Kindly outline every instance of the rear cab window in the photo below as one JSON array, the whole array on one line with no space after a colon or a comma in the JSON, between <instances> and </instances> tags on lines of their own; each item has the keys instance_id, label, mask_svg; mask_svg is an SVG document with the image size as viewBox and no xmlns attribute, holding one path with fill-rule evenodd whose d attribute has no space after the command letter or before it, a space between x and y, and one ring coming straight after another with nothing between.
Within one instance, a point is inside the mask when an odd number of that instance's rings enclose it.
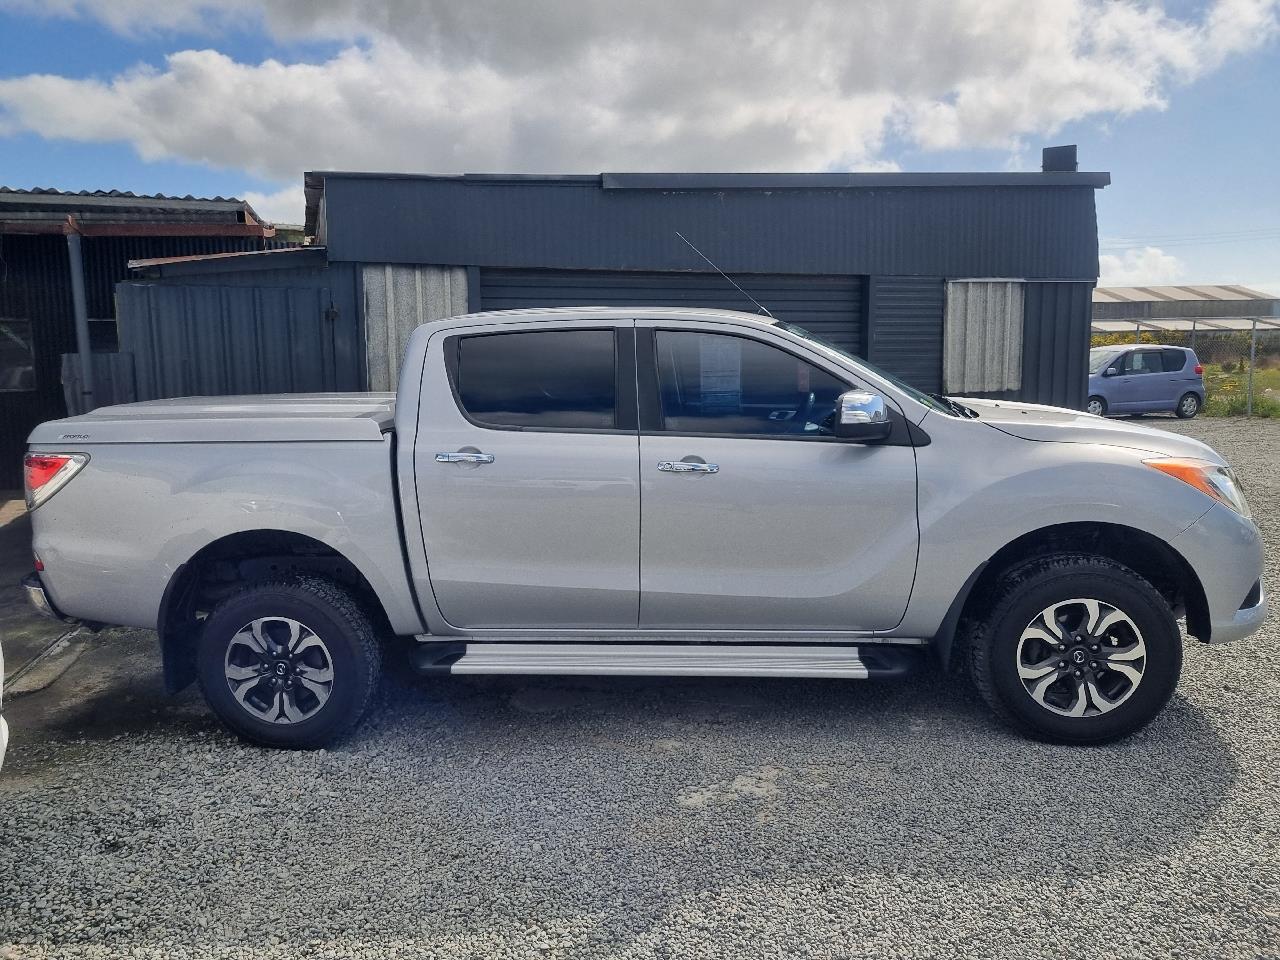
<instances>
[{"instance_id":1,"label":"rear cab window","mask_svg":"<svg viewBox=\"0 0 1280 960\"><path fill-rule=\"evenodd\" d=\"M622 421L618 408L616 337L612 329L575 329L486 334L454 337L445 345L450 377L459 407L473 424L500 429L535 430L615 430Z\"/></svg>"}]
</instances>

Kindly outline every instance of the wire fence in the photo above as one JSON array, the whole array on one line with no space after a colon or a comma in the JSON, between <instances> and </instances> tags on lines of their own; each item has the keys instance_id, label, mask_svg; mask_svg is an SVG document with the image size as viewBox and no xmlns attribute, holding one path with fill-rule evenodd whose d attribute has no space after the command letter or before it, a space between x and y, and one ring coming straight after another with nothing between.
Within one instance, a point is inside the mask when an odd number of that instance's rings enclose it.
<instances>
[{"instance_id":1,"label":"wire fence","mask_svg":"<svg viewBox=\"0 0 1280 960\"><path fill-rule=\"evenodd\" d=\"M1108 329L1100 332L1095 322L1092 346L1116 346L1140 343L1189 347L1195 352L1202 366L1206 399L1203 413L1208 416L1280 417L1280 325L1275 318L1265 318L1243 329L1144 329L1140 326L1118 331L1119 321L1107 322Z\"/></svg>"}]
</instances>

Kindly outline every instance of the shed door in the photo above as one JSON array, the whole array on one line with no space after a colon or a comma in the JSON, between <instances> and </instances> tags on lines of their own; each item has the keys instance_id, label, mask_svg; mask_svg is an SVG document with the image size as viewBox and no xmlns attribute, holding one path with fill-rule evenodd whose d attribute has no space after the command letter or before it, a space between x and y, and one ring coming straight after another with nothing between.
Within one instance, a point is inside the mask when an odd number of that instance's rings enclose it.
<instances>
[{"instance_id":1,"label":"shed door","mask_svg":"<svg viewBox=\"0 0 1280 960\"><path fill-rule=\"evenodd\" d=\"M758 314L759 309L721 276L711 273L481 269L480 280L481 308L487 310L561 306L667 306L729 309ZM796 324L851 352L864 356L863 278L854 276L740 274L732 279L778 319Z\"/></svg>"}]
</instances>

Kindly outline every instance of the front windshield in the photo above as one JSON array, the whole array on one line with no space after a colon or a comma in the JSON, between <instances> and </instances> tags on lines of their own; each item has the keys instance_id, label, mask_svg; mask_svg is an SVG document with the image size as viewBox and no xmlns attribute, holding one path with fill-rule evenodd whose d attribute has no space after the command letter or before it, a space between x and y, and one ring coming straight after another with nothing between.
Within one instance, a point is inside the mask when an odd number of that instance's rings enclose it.
<instances>
[{"instance_id":1,"label":"front windshield","mask_svg":"<svg viewBox=\"0 0 1280 960\"><path fill-rule=\"evenodd\" d=\"M1121 351L1113 347L1102 347L1090 349L1088 372L1091 374L1096 374L1106 367Z\"/></svg>"},{"instance_id":2,"label":"front windshield","mask_svg":"<svg viewBox=\"0 0 1280 960\"><path fill-rule=\"evenodd\" d=\"M778 320L775 324L781 329L807 340L863 367L895 387L923 406L952 416L956 415L954 411L934 398L860 357L855 356L846 350L799 326Z\"/></svg>"}]
</instances>

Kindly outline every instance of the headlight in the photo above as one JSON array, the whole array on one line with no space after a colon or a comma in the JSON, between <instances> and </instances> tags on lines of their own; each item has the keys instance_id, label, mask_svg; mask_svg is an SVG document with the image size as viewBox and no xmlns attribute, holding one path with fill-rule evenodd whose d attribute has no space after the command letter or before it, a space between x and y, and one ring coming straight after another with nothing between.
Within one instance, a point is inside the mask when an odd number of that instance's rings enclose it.
<instances>
[{"instance_id":1,"label":"headlight","mask_svg":"<svg viewBox=\"0 0 1280 960\"><path fill-rule=\"evenodd\" d=\"M1147 465L1189 484L1234 510L1246 518L1250 517L1250 511L1239 483L1232 469L1210 461L1193 458L1160 458L1142 461Z\"/></svg>"}]
</instances>

